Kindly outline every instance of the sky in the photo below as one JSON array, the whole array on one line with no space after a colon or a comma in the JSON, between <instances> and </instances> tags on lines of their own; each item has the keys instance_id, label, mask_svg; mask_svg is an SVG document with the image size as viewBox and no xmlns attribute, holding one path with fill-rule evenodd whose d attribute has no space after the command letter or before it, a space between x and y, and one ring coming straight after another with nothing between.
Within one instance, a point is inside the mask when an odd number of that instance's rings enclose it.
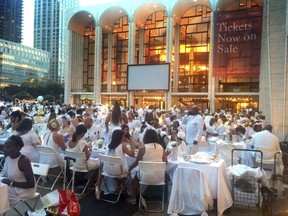
<instances>
[{"instance_id":1,"label":"sky","mask_svg":"<svg viewBox=\"0 0 288 216\"><path fill-rule=\"evenodd\" d=\"M33 47L33 37L34 17L34 0L24 0L23 15L23 28L22 32L23 36L22 44L31 47ZM96 3L106 3L114 1L117 1L115 0L104 0L106 1L100 0L79 0L80 2L80 6L87 6L92 5Z\"/></svg>"}]
</instances>

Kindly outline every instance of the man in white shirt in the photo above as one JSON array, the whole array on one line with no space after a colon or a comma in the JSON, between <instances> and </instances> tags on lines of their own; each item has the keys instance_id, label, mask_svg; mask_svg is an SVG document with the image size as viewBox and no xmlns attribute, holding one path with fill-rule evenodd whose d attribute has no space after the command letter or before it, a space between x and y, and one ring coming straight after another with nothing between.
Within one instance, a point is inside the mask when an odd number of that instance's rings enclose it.
<instances>
[{"instance_id":1,"label":"man in white shirt","mask_svg":"<svg viewBox=\"0 0 288 216\"><path fill-rule=\"evenodd\" d=\"M263 129L263 131L258 132L254 134L250 143L252 149L259 150L263 152L263 160L265 160L274 161L274 157L275 153L279 152L280 150L279 140L277 136L276 136L272 133L272 129L273 129L271 125L266 125ZM251 153L247 155L247 158L244 157L243 164L245 164L249 166L254 166L254 157L255 157L254 153L248 152ZM278 161L281 163L277 164L281 167L282 165L282 161ZM258 154L256 154L256 158L257 157L261 156Z\"/></svg>"},{"instance_id":2,"label":"man in white shirt","mask_svg":"<svg viewBox=\"0 0 288 216\"><path fill-rule=\"evenodd\" d=\"M190 111L190 116L189 116L186 128L186 141L189 147L189 152L190 154L194 154L198 152L198 145L200 142L202 138L203 129L204 123L204 121L201 115L199 115L199 109L197 106L193 106L191 110Z\"/></svg>"},{"instance_id":3,"label":"man in white shirt","mask_svg":"<svg viewBox=\"0 0 288 216\"><path fill-rule=\"evenodd\" d=\"M268 124L263 129L263 131L261 131L253 135L251 142L251 146L258 150L262 151L263 149L263 159L271 159L271 161L274 157L274 154L280 151L281 150L280 148L279 141L278 137L273 134L272 131L272 126ZM267 148L269 148L270 149L269 154L267 154Z\"/></svg>"},{"instance_id":4,"label":"man in white shirt","mask_svg":"<svg viewBox=\"0 0 288 216\"><path fill-rule=\"evenodd\" d=\"M87 131L84 137L87 140L94 141L92 140L98 139L100 131L100 127L99 127L92 123L94 122L94 121L92 117L86 117L84 120L84 124L87 129Z\"/></svg>"}]
</instances>

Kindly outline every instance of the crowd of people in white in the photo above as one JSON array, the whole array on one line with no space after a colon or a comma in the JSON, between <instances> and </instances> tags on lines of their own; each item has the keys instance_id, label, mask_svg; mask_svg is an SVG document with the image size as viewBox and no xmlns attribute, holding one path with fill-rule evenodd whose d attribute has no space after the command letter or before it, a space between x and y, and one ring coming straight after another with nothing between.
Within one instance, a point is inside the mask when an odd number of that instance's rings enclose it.
<instances>
[{"instance_id":1,"label":"crowd of people in white","mask_svg":"<svg viewBox=\"0 0 288 216\"><path fill-rule=\"evenodd\" d=\"M39 162L39 155L35 147L39 145L46 145L52 147L57 153L57 157L64 163L63 152L68 149L72 151L84 152L90 169L95 171L99 166L99 161L91 159L91 152L94 144L106 146L106 154L116 156L130 155L134 158L134 151L137 150L138 156L134 163L126 168L127 173L132 175L139 160L162 161L167 161L167 157L171 152L172 146L178 145L178 155L195 154L201 142L219 139L236 142L243 141L252 148L261 150L261 147L272 147L271 156L280 150L278 138L272 132L272 126L267 123L264 116L260 115L255 109L244 109L237 113L230 113L223 110L213 113L208 109L202 111L196 106L179 108L174 106L169 110L161 110L154 106L136 109L132 106L128 107L121 107L117 100L111 108L101 104L86 104L77 106L42 103L19 103L15 105L2 101L0 105L0 124L3 134L7 131L22 138L23 146L20 151L20 155L25 155L33 162ZM11 174L8 181L2 181L12 187L17 185L17 179ZM10 144L16 140L8 138L4 145L4 154ZM15 195L20 199L20 195L14 191L12 196L15 203ZM128 202L135 203L135 194ZM33 186L30 179L29 187ZM19 166L19 173L23 172ZM23 173L25 180L27 173ZM137 183L133 190L137 190Z\"/></svg>"}]
</instances>

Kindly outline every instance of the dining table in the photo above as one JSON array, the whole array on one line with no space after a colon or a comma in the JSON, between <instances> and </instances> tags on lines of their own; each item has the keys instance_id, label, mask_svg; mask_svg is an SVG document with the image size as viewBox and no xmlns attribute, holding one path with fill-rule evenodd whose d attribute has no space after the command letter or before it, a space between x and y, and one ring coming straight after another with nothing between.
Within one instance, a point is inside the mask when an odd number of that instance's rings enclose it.
<instances>
[{"instance_id":1,"label":"dining table","mask_svg":"<svg viewBox=\"0 0 288 216\"><path fill-rule=\"evenodd\" d=\"M233 205L233 200L231 194L231 183L227 174L226 167L226 162L221 159L212 162L206 163L202 161L198 163L196 160L192 162L184 159L184 157L180 157L178 156L177 160L172 160L168 157L168 164L167 162L166 172L169 176L172 181L173 179L173 174L177 167L181 167L194 168L202 171L207 180L211 190L214 200L217 200L217 214L222 215L225 210L229 208ZM172 184L173 186L173 181Z\"/></svg>"},{"instance_id":2,"label":"dining table","mask_svg":"<svg viewBox=\"0 0 288 216\"><path fill-rule=\"evenodd\" d=\"M4 145L5 141L13 134L9 131L3 130L4 131L0 131L0 145Z\"/></svg>"}]
</instances>

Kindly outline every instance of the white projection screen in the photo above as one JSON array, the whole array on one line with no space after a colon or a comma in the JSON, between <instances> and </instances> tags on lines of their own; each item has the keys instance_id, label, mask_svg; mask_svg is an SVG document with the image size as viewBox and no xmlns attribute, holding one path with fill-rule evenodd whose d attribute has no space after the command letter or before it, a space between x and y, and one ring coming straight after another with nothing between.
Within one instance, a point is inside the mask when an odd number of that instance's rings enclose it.
<instances>
[{"instance_id":1,"label":"white projection screen","mask_svg":"<svg viewBox=\"0 0 288 216\"><path fill-rule=\"evenodd\" d=\"M164 64L142 65L128 65L127 76L127 89L128 91L135 90L160 90L169 91L170 83L170 66L169 62Z\"/></svg>"}]
</instances>

